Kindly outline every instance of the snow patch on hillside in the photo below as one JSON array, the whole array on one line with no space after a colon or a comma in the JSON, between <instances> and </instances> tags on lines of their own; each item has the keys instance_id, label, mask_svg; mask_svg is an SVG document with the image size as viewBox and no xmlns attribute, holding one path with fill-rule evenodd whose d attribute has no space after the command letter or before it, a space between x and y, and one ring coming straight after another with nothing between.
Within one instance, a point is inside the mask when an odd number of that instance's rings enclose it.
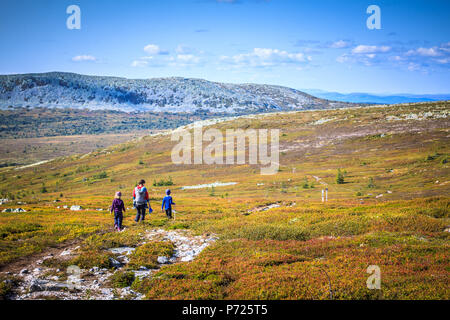
<instances>
[{"instance_id":1,"label":"snow patch on hillside","mask_svg":"<svg viewBox=\"0 0 450 320\"><path fill-rule=\"evenodd\" d=\"M213 82L199 79L180 78L130 79L111 77L88 76L69 73L54 72L42 74L4 75L0 76L0 108L15 107L26 107L71 108L96 110L101 109L118 110L130 112L142 111L181 113L208 112L229 114L291 110L300 110L316 108L345 107L349 104L331 102L319 99L297 90L285 87L271 85L249 84L233 84Z\"/></svg>"},{"instance_id":2,"label":"snow patch on hillside","mask_svg":"<svg viewBox=\"0 0 450 320\"><path fill-rule=\"evenodd\" d=\"M238 183L236 182L225 182L227 183L219 182L213 182L215 183L206 184L202 184L190 186L184 186L180 188L184 190L189 189L197 189L215 187L219 187L232 185L236 185Z\"/></svg>"}]
</instances>

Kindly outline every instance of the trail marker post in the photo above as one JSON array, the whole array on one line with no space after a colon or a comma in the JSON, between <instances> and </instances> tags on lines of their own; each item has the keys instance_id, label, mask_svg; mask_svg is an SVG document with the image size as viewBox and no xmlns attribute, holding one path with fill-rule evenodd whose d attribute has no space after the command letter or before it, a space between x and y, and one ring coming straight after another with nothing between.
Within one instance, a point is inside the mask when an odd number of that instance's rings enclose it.
<instances>
[{"instance_id":1,"label":"trail marker post","mask_svg":"<svg viewBox=\"0 0 450 320\"><path fill-rule=\"evenodd\" d=\"M322 189L322 202L324 202L324 189Z\"/></svg>"}]
</instances>

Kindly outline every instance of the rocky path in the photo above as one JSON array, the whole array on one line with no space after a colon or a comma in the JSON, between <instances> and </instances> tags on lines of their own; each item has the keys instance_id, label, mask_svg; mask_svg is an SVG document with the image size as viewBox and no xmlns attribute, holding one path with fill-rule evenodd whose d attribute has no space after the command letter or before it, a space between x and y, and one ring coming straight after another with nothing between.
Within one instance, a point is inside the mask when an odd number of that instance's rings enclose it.
<instances>
[{"instance_id":1,"label":"rocky path","mask_svg":"<svg viewBox=\"0 0 450 320\"><path fill-rule=\"evenodd\" d=\"M76 300L81 299L107 300L118 299L142 299L144 295L133 291L130 287L122 288L112 288L109 284L109 278L118 271L124 270L129 260L129 256L137 247L152 241L171 241L175 246L174 254L170 257L161 256L157 258L158 269L148 269L142 266L137 270L131 270L137 278L151 277L153 273L157 272L162 265L180 263L186 263L195 259L198 254L218 238L211 236L193 236L186 230L169 231L160 229L147 230L141 242L135 247L121 247L108 249L116 257L109 259L114 269L107 269L96 267L86 270L81 270L76 267L70 267L65 271L44 266L44 260L55 258L69 258L77 255L78 246L67 247L57 252L53 251L46 256L42 256L37 260L31 262L21 270L7 272L7 276L14 276L22 280L11 299L20 300L51 299Z\"/></svg>"}]
</instances>

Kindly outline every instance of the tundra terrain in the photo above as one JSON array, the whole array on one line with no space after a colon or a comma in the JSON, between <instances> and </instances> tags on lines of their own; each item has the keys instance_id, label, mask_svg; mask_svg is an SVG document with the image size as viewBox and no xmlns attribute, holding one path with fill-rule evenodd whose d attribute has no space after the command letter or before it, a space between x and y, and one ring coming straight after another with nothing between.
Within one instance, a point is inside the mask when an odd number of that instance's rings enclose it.
<instances>
[{"instance_id":1,"label":"tundra terrain","mask_svg":"<svg viewBox=\"0 0 450 320\"><path fill-rule=\"evenodd\" d=\"M245 116L218 122L211 121L203 129L280 129L280 168L275 175L260 175L260 164L175 165L171 159L171 150L178 143L171 140L170 132L151 135L84 154L60 157L44 163L23 168L16 166L0 168L0 191L2 200L0 218L0 252L1 296L8 299L342 299L450 299L449 214L450 173L449 169L450 103L437 102L328 110L309 110ZM135 224L131 193L140 178L146 179L154 211L143 223ZM121 190L127 210L124 219L125 231L114 233L112 216L108 211L115 192ZM174 220L168 220L159 208L167 187L172 190L176 212ZM368 266L378 266L381 274L381 289L368 289ZM77 266L81 271L78 288L67 287L68 266ZM328 202L321 202L322 190L328 188Z\"/></svg>"}]
</instances>

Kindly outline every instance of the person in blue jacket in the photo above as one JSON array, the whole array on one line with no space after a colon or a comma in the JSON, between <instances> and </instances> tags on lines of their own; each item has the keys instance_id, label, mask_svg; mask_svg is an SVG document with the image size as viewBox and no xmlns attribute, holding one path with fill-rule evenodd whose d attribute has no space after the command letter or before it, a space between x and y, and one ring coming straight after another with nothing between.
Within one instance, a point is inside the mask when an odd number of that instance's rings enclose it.
<instances>
[{"instance_id":1,"label":"person in blue jacket","mask_svg":"<svg viewBox=\"0 0 450 320\"><path fill-rule=\"evenodd\" d=\"M171 196L170 197L171 192L170 189L167 189L166 191L166 195L163 199L162 203L162 207L161 208L163 212L165 210L167 218L172 219L172 205L175 205Z\"/></svg>"}]
</instances>

